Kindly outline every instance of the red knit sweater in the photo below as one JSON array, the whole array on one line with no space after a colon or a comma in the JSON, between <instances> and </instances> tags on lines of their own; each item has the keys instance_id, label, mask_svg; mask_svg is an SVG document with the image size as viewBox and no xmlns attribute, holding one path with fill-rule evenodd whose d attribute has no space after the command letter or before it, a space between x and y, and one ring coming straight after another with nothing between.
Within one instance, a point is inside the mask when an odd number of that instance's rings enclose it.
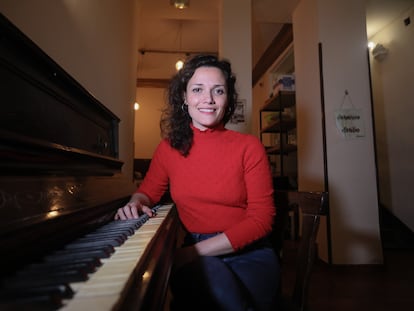
<instances>
[{"instance_id":1,"label":"red knit sweater","mask_svg":"<svg viewBox=\"0 0 414 311\"><path fill-rule=\"evenodd\" d=\"M262 143L255 137L220 127L212 130L201 131L193 127L194 137L193 145L188 156L184 157L165 140L160 143L155 152L149 169L144 180L137 191L144 193L155 203L159 200L169 184L172 199L176 204L180 219L187 230L191 232L204 233L224 232L235 249L239 249L252 242L266 235L271 231L275 209L273 202L273 188L268 160Z\"/></svg>"}]
</instances>

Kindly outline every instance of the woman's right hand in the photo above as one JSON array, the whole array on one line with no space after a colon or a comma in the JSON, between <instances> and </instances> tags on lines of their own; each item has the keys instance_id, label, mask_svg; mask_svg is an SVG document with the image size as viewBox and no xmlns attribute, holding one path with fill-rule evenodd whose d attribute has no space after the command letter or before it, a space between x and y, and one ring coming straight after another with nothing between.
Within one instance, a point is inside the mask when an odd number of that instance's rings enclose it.
<instances>
[{"instance_id":1,"label":"woman's right hand","mask_svg":"<svg viewBox=\"0 0 414 311\"><path fill-rule=\"evenodd\" d=\"M153 217L154 215L148 203L146 204L142 202L149 201L146 197L144 198L137 193L132 196L130 201L124 206L118 209L116 214L115 215L114 219L116 220L137 219L141 214L146 213L149 217Z\"/></svg>"}]
</instances>

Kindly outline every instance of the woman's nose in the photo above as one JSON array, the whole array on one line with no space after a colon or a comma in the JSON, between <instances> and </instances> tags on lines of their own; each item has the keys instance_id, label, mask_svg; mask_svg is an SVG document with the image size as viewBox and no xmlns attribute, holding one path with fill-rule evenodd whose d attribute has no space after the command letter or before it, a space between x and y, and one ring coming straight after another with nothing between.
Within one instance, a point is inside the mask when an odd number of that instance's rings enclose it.
<instances>
[{"instance_id":1,"label":"woman's nose","mask_svg":"<svg viewBox=\"0 0 414 311\"><path fill-rule=\"evenodd\" d=\"M209 91L211 92L206 92L205 102L210 104L214 104L214 100L213 91Z\"/></svg>"}]
</instances>

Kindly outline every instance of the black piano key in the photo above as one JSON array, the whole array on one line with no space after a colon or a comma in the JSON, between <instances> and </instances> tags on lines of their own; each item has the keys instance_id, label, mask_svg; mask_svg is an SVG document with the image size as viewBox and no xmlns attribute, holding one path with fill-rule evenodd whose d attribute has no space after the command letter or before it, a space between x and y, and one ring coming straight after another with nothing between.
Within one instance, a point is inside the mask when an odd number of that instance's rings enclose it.
<instances>
[{"instance_id":1,"label":"black piano key","mask_svg":"<svg viewBox=\"0 0 414 311\"><path fill-rule=\"evenodd\" d=\"M38 296L22 297L14 299L1 299L0 304L0 310L11 311L55 311L63 306L62 300L55 297L52 297L48 295L36 295Z\"/></svg>"},{"instance_id":2,"label":"black piano key","mask_svg":"<svg viewBox=\"0 0 414 311\"><path fill-rule=\"evenodd\" d=\"M90 239L96 240L115 239L119 240L119 241L123 242L129 237L123 234L118 234L106 233L102 232L104 233L91 234L85 235L85 236L78 239L75 241L79 241L92 240Z\"/></svg>"},{"instance_id":3,"label":"black piano key","mask_svg":"<svg viewBox=\"0 0 414 311\"><path fill-rule=\"evenodd\" d=\"M140 228L149 218L150 217L146 214L144 214L139 217L140 218L135 219L131 219L120 221L114 221L109 224L111 225L118 226L122 226L134 228L134 230L136 230Z\"/></svg>"},{"instance_id":4,"label":"black piano key","mask_svg":"<svg viewBox=\"0 0 414 311\"><path fill-rule=\"evenodd\" d=\"M128 238L128 235L124 233L120 232L122 233L113 232L109 231L109 232L102 231L100 232L93 232L86 235L76 240L80 240L92 238L98 239L96 238L102 239L113 238L117 238L124 241L125 240Z\"/></svg>"},{"instance_id":5,"label":"black piano key","mask_svg":"<svg viewBox=\"0 0 414 311\"><path fill-rule=\"evenodd\" d=\"M116 237L109 237L104 239L105 243L114 247L116 247L122 245L125 241L125 239L123 239ZM72 244L83 243L99 243L99 241L102 241L102 238L90 237L86 238L82 238L75 240L77 241L72 242Z\"/></svg>"},{"instance_id":6,"label":"black piano key","mask_svg":"<svg viewBox=\"0 0 414 311\"><path fill-rule=\"evenodd\" d=\"M135 230L133 226L121 226L123 227L117 226L104 226L94 231L94 233L99 233L104 232L108 233L110 232L117 233L117 232L125 234L130 237L133 233L134 235Z\"/></svg>"},{"instance_id":7,"label":"black piano key","mask_svg":"<svg viewBox=\"0 0 414 311\"><path fill-rule=\"evenodd\" d=\"M23 273L26 271L38 271L41 273L46 273L50 271L73 270L78 270L83 271L86 273L91 273L96 271L96 266L92 262L88 261L89 262L76 262L74 263L70 262L66 263L48 262L33 264L27 266L22 269L17 273Z\"/></svg>"},{"instance_id":8,"label":"black piano key","mask_svg":"<svg viewBox=\"0 0 414 311\"><path fill-rule=\"evenodd\" d=\"M106 253L99 250L90 250L92 251L79 252L79 253L75 252L59 253L54 253L45 257L46 260L50 262L55 261L70 262L70 261L78 259L95 258L101 259L102 258L107 258L110 256Z\"/></svg>"},{"instance_id":9,"label":"black piano key","mask_svg":"<svg viewBox=\"0 0 414 311\"><path fill-rule=\"evenodd\" d=\"M70 286L66 284L61 284L57 285L48 285L32 287L5 288L2 289L0 296L2 301L7 300L14 300L22 298L27 298L31 297L40 296L59 297L59 299L69 299L74 296L74 292Z\"/></svg>"},{"instance_id":10,"label":"black piano key","mask_svg":"<svg viewBox=\"0 0 414 311\"><path fill-rule=\"evenodd\" d=\"M71 282L82 282L88 280L88 273L81 269L65 269L61 270L51 270L47 271L43 270L23 270L18 272L16 276L19 279L17 280L34 279L38 280L46 278L55 278L60 281L61 280L71 280Z\"/></svg>"},{"instance_id":11,"label":"black piano key","mask_svg":"<svg viewBox=\"0 0 414 311\"><path fill-rule=\"evenodd\" d=\"M73 250L85 248L102 248L111 253L115 252L114 251L114 245L113 245L109 243L105 240L101 241L101 240L96 241L94 240L90 240L86 241L78 241L72 242L72 243L65 246L64 250Z\"/></svg>"},{"instance_id":12,"label":"black piano key","mask_svg":"<svg viewBox=\"0 0 414 311\"><path fill-rule=\"evenodd\" d=\"M0 310L37 310L41 311L56 310L63 306L62 301L65 299L70 299L74 297L74 292L70 286L66 285L53 285L51 286L41 286L13 289L2 289L0 296Z\"/></svg>"},{"instance_id":13,"label":"black piano key","mask_svg":"<svg viewBox=\"0 0 414 311\"><path fill-rule=\"evenodd\" d=\"M72 258L80 258L95 257L100 259L103 258L109 258L113 252L108 252L105 250L100 249L96 249L86 250L87 249L78 250L74 249L76 250L64 250L58 251L48 256L48 259L52 258L52 261L57 258L63 258L62 262L68 262Z\"/></svg>"},{"instance_id":14,"label":"black piano key","mask_svg":"<svg viewBox=\"0 0 414 311\"><path fill-rule=\"evenodd\" d=\"M49 259L48 257L44 257L44 263L49 264L53 264L57 265L60 264L62 265L80 263L86 263L90 264L95 267L100 267L102 264L101 259L96 257L82 258L71 258L67 260L60 258L60 260L57 258L53 257Z\"/></svg>"},{"instance_id":15,"label":"black piano key","mask_svg":"<svg viewBox=\"0 0 414 311\"><path fill-rule=\"evenodd\" d=\"M65 299L72 299L74 295L74 292L70 286L69 283L73 281L85 281L85 278L79 279L81 278L66 277L66 282L62 282L54 279L56 277L61 280L61 276L52 276L48 275L43 279L39 280L31 276L24 277L18 280L3 280L5 281L0 289L0 310L37 310L41 311L52 310L56 310L63 306L62 301Z\"/></svg>"},{"instance_id":16,"label":"black piano key","mask_svg":"<svg viewBox=\"0 0 414 311\"><path fill-rule=\"evenodd\" d=\"M135 231L131 233L131 231L129 230L114 230L110 229L112 230L106 230L96 231L86 235L80 238L80 239L93 237L96 238L104 239L112 237L115 237L123 240L123 241L129 238Z\"/></svg>"},{"instance_id":17,"label":"black piano key","mask_svg":"<svg viewBox=\"0 0 414 311\"><path fill-rule=\"evenodd\" d=\"M134 231L134 225L130 224L121 224L121 222L115 221L114 221L99 228L94 231L95 232L97 233L102 232L116 231L130 233Z\"/></svg>"},{"instance_id":18,"label":"black piano key","mask_svg":"<svg viewBox=\"0 0 414 311\"><path fill-rule=\"evenodd\" d=\"M93 245L85 246L78 244L80 245L73 245L73 247L67 248L53 252L55 253L52 254L56 255L60 255L80 253L88 253L95 252L96 256L100 258L108 258L115 251L113 246L109 245Z\"/></svg>"},{"instance_id":19,"label":"black piano key","mask_svg":"<svg viewBox=\"0 0 414 311\"><path fill-rule=\"evenodd\" d=\"M19 288L21 289L39 286L64 285L71 283L80 282L85 282L88 278L88 274L83 273L76 271L70 270L72 271L61 271L53 273L37 274L34 272L32 273L22 274L15 277L4 280L2 287L9 289L14 289Z\"/></svg>"}]
</instances>

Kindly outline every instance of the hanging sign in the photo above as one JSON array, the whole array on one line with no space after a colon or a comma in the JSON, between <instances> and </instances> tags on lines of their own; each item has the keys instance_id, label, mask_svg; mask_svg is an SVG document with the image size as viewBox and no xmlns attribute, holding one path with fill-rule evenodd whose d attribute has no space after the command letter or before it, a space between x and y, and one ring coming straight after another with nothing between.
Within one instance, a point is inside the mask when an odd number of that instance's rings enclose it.
<instances>
[{"instance_id":1,"label":"hanging sign","mask_svg":"<svg viewBox=\"0 0 414 311\"><path fill-rule=\"evenodd\" d=\"M345 95L342 103L340 108L335 111L335 116L336 126L343 137L348 138L358 138L365 137L365 124L362 109L356 109L353 105L350 97L347 90L345 91ZM347 100L349 101L351 108L342 108Z\"/></svg>"},{"instance_id":2,"label":"hanging sign","mask_svg":"<svg viewBox=\"0 0 414 311\"><path fill-rule=\"evenodd\" d=\"M361 109L340 109L336 111L335 110L336 125L338 129L343 136L347 138L357 138L364 137L365 135L364 121Z\"/></svg>"}]
</instances>

